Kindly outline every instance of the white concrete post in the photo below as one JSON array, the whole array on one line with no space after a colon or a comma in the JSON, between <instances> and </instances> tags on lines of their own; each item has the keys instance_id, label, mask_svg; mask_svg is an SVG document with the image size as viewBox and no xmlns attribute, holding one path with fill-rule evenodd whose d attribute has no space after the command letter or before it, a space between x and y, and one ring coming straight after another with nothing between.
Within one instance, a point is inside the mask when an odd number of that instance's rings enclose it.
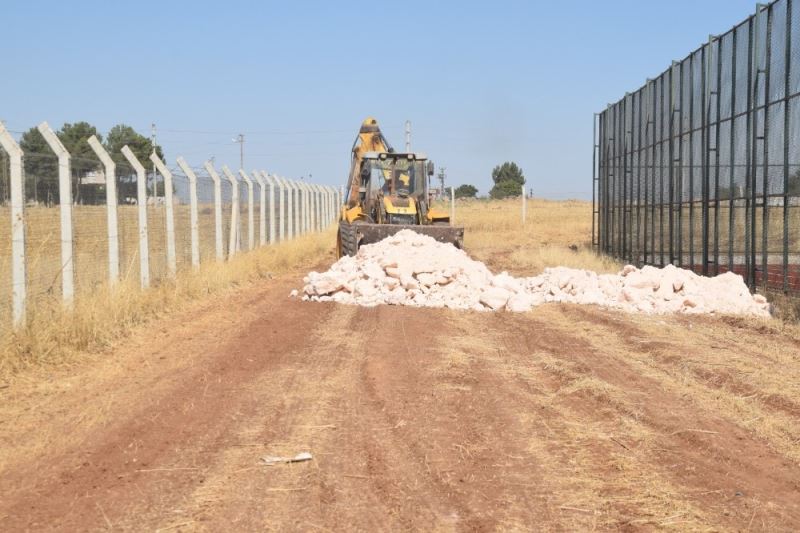
<instances>
[{"instance_id":1,"label":"white concrete post","mask_svg":"<svg viewBox=\"0 0 800 533\"><path fill-rule=\"evenodd\" d=\"M231 225L229 237L229 245L228 258L232 258L239 249L239 236L240 232L239 209L239 188L237 179L227 166L223 166L222 171L230 182L232 189Z\"/></svg>"},{"instance_id":2,"label":"white concrete post","mask_svg":"<svg viewBox=\"0 0 800 533\"><path fill-rule=\"evenodd\" d=\"M257 171L253 171L252 175L259 187L259 245L262 246L266 245L267 240L266 233L266 184L264 180Z\"/></svg>"},{"instance_id":3,"label":"white concrete post","mask_svg":"<svg viewBox=\"0 0 800 533\"><path fill-rule=\"evenodd\" d=\"M254 187L252 181L246 172L242 169L240 169L239 173L247 187L248 199L248 250L253 250L255 246L254 219Z\"/></svg>"},{"instance_id":4,"label":"white concrete post","mask_svg":"<svg viewBox=\"0 0 800 533\"><path fill-rule=\"evenodd\" d=\"M322 211L322 194L321 187L317 184L313 185L314 193L314 210L313 223L314 231L321 231Z\"/></svg>"},{"instance_id":5,"label":"white concrete post","mask_svg":"<svg viewBox=\"0 0 800 533\"><path fill-rule=\"evenodd\" d=\"M295 189L292 182L285 178L281 178L285 183L287 190L287 209L286 220L287 224L286 237L290 241L294 236L295 223L294 208Z\"/></svg>"},{"instance_id":6,"label":"white concrete post","mask_svg":"<svg viewBox=\"0 0 800 533\"><path fill-rule=\"evenodd\" d=\"M336 220L338 213L336 207L336 196L335 191L332 187L328 187L329 204L329 212L328 225L333 224Z\"/></svg>"},{"instance_id":7,"label":"white concrete post","mask_svg":"<svg viewBox=\"0 0 800 533\"><path fill-rule=\"evenodd\" d=\"M451 196L450 201L451 212L450 217L450 223L453 224L455 219L455 200L454 187L451 186L450 189Z\"/></svg>"},{"instance_id":8,"label":"white concrete post","mask_svg":"<svg viewBox=\"0 0 800 533\"><path fill-rule=\"evenodd\" d=\"M146 172L143 166L138 160L127 144L121 149L122 153L136 172L137 176L137 198L139 237L140 267L140 280L142 289L148 288L150 283L149 268L149 257L147 215Z\"/></svg>"},{"instance_id":9,"label":"white concrete post","mask_svg":"<svg viewBox=\"0 0 800 533\"><path fill-rule=\"evenodd\" d=\"M223 240L222 219L221 179L211 163L212 162L205 162L204 167L213 181L214 197L215 227L215 252L216 260L220 261L224 260Z\"/></svg>"},{"instance_id":10,"label":"white concrete post","mask_svg":"<svg viewBox=\"0 0 800 533\"><path fill-rule=\"evenodd\" d=\"M527 200L525 190L525 184L521 185L522 199L522 224L524 225L526 221Z\"/></svg>"},{"instance_id":11,"label":"white concrete post","mask_svg":"<svg viewBox=\"0 0 800 533\"><path fill-rule=\"evenodd\" d=\"M119 246L117 200L116 179L116 167L114 162L97 138L96 136L92 135L87 142L103 164L104 168L106 183L107 222L108 244L109 278L109 285L113 287L118 283L119 277Z\"/></svg>"},{"instance_id":12,"label":"white concrete post","mask_svg":"<svg viewBox=\"0 0 800 533\"><path fill-rule=\"evenodd\" d=\"M329 225L335 223L338 215L336 204L336 192L332 187L328 187L329 203L329 216L328 223Z\"/></svg>"},{"instance_id":13,"label":"white concrete post","mask_svg":"<svg viewBox=\"0 0 800 533\"><path fill-rule=\"evenodd\" d=\"M300 181L292 180L292 185L295 190L295 209L294 232L296 237L302 235L303 231L303 215L304 211L303 204L303 191Z\"/></svg>"},{"instance_id":14,"label":"white concrete post","mask_svg":"<svg viewBox=\"0 0 800 533\"><path fill-rule=\"evenodd\" d=\"M306 182L301 182L303 193L303 222L304 233L308 233L311 229L310 225L311 219L311 190L310 185Z\"/></svg>"},{"instance_id":15,"label":"white concrete post","mask_svg":"<svg viewBox=\"0 0 800 533\"><path fill-rule=\"evenodd\" d=\"M305 229L306 233L313 231L312 217L313 209L313 192L312 185L304 182L305 196Z\"/></svg>"},{"instance_id":16,"label":"white concrete post","mask_svg":"<svg viewBox=\"0 0 800 533\"><path fill-rule=\"evenodd\" d=\"M307 219L308 217L308 187L306 183L302 181L296 181L299 191L299 204L300 208L298 213L299 217L298 226L298 235L307 233L308 229Z\"/></svg>"},{"instance_id":17,"label":"white concrete post","mask_svg":"<svg viewBox=\"0 0 800 533\"><path fill-rule=\"evenodd\" d=\"M262 180L268 185L269 197L269 244L271 245L275 243L276 234L275 221L275 182L273 178L268 175L265 171L261 171Z\"/></svg>"},{"instance_id":18,"label":"white concrete post","mask_svg":"<svg viewBox=\"0 0 800 533\"><path fill-rule=\"evenodd\" d=\"M280 242L282 242L286 239L287 227L286 205L287 201L287 187L285 181L280 177L276 175L273 175L274 180L278 185L280 197L279 210L279 234Z\"/></svg>"},{"instance_id":19,"label":"white concrete post","mask_svg":"<svg viewBox=\"0 0 800 533\"><path fill-rule=\"evenodd\" d=\"M25 256L24 200L24 187L22 175L23 165L22 161L23 155L22 150L0 121L0 144L9 156L10 160L10 187L12 248L11 252L12 268L12 319L14 327L24 326L26 315L26 279Z\"/></svg>"},{"instance_id":20,"label":"white concrete post","mask_svg":"<svg viewBox=\"0 0 800 533\"><path fill-rule=\"evenodd\" d=\"M193 269L198 269L200 264L199 241L198 207L197 184L197 179L196 175L186 162L183 157L177 157L177 163L186 175L189 183L190 209L190 228L191 250L191 261Z\"/></svg>"},{"instance_id":21,"label":"white concrete post","mask_svg":"<svg viewBox=\"0 0 800 533\"><path fill-rule=\"evenodd\" d=\"M176 257L173 196L173 175L154 151L150 156L151 161L157 170L164 178L164 191L166 223L166 248L167 264L169 277L174 278L177 270ZM157 180L154 175L154 187L157 187Z\"/></svg>"},{"instance_id":22,"label":"white concrete post","mask_svg":"<svg viewBox=\"0 0 800 533\"><path fill-rule=\"evenodd\" d=\"M72 219L71 157L71 156L46 121L38 125L38 129L52 150L58 157L58 161L60 217L62 294L64 303L67 307L72 307L74 296L73 232Z\"/></svg>"},{"instance_id":23,"label":"white concrete post","mask_svg":"<svg viewBox=\"0 0 800 533\"><path fill-rule=\"evenodd\" d=\"M305 197L303 183L299 181L294 181L294 185L296 188L297 193L296 218L296 236L302 235L305 231L305 225L304 221L305 215Z\"/></svg>"}]
</instances>

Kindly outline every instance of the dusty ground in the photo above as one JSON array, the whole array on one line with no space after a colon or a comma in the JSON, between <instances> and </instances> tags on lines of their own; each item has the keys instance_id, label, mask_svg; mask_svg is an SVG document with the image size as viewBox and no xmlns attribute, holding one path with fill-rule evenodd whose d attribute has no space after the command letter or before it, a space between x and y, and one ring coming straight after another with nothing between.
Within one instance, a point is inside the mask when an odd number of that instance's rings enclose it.
<instances>
[{"instance_id":1,"label":"dusty ground","mask_svg":"<svg viewBox=\"0 0 800 533\"><path fill-rule=\"evenodd\" d=\"M285 297L303 275L297 271L145 326L122 348L67 370L44 370L0 390L0 530L289 530L312 531L436 530L670 530L795 531L800 522L800 339L777 324L726 318L635 317L588 307L545 306L523 316L390 307L369 309L302 302ZM263 455L291 455L311 451L312 462L267 467L259 462ZM509 257L506 250L484 251L496 268Z\"/></svg>"}]
</instances>

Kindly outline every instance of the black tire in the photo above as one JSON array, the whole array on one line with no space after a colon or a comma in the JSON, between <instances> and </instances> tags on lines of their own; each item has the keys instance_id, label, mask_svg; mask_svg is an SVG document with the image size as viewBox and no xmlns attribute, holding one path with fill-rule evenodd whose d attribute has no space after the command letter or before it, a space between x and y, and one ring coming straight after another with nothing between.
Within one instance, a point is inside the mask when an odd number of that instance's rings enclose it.
<instances>
[{"instance_id":1,"label":"black tire","mask_svg":"<svg viewBox=\"0 0 800 533\"><path fill-rule=\"evenodd\" d=\"M358 249L357 235L355 226L346 222L340 222L339 229L340 256L355 256Z\"/></svg>"}]
</instances>

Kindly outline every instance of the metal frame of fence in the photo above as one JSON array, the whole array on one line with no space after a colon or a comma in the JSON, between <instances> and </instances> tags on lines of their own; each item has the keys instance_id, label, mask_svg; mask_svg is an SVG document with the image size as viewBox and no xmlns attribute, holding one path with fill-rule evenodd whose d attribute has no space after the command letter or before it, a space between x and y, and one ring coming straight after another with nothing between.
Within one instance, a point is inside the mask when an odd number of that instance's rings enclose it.
<instances>
[{"instance_id":1,"label":"metal frame of fence","mask_svg":"<svg viewBox=\"0 0 800 533\"><path fill-rule=\"evenodd\" d=\"M170 169L155 153L149 157L164 183L163 224L153 224L154 217L150 210L146 173L143 165L126 145L121 152L131 166L124 171L135 177L137 193L138 236L137 271L142 289L148 288L153 281L174 278L183 264L197 270L203 262L231 259L241 248L240 180L246 185L247 250L253 250L260 246L270 245L314 231L322 231L336 221L341 200L340 192L334 187L292 181L260 170L249 174L240 168L238 177L224 165L222 170L230 185L230 198L223 199L221 179L211 162L204 163L205 173L198 177L199 169L192 168L182 157L177 157L177 168ZM27 277L26 246L29 237L26 233L24 154L15 140L0 121L0 145L9 157L10 224L11 294L11 326L18 327L25 325L30 281ZM75 289L74 237L82 229L75 224L70 178L70 156L46 122L39 125L39 130L58 159L59 205L53 208L59 210L60 255L55 269L61 280L61 301L69 308L82 294ZM120 174L119 167L93 135L86 141L99 160L105 176L106 244L109 254L90 258L108 267L107 284L112 287L118 283L122 273L120 261L125 239L121 230L117 190ZM183 194L189 201L189 222L176 229L174 187L177 182L185 183ZM223 202L230 203L229 244L224 255ZM199 206L213 203L214 225L204 229ZM201 242L213 228L213 253L202 251ZM256 201L258 205L259 241L255 239ZM163 273L154 274L155 263L163 262ZM180 232L180 253L176 245L176 231ZM154 172L153 191L157 193L157 177ZM254 194L254 185L261 190L257 201ZM212 185L212 195L202 184ZM156 245L148 239L158 236Z\"/></svg>"},{"instance_id":2,"label":"metal frame of fence","mask_svg":"<svg viewBox=\"0 0 800 533\"><path fill-rule=\"evenodd\" d=\"M769 4L758 4L756 12L724 34L710 36L709 41L634 92L594 115L592 242L600 251L634 264L674 264L708 276L730 271L741 274L752 289L774 289L786 292L800 292L800 0L778 0Z\"/></svg>"}]
</instances>

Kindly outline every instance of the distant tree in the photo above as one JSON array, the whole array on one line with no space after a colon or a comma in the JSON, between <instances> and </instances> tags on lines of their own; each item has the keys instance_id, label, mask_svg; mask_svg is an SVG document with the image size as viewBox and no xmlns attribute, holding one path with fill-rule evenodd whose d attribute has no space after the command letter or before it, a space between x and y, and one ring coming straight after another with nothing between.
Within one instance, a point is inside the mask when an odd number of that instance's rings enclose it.
<instances>
[{"instance_id":1,"label":"distant tree","mask_svg":"<svg viewBox=\"0 0 800 533\"><path fill-rule=\"evenodd\" d=\"M114 126L109 132L105 144L106 149L117 165L118 183L118 196L121 201L128 197L136 197L136 174L121 151L125 144L129 147L139 161L146 169L150 169L149 157L153 150L153 145L150 139L138 133L130 126L122 124ZM157 155L163 159L164 157L162 148L157 144L155 150ZM158 188L163 190L163 185Z\"/></svg>"},{"instance_id":2,"label":"distant tree","mask_svg":"<svg viewBox=\"0 0 800 533\"><path fill-rule=\"evenodd\" d=\"M468 184L463 184L455 189L454 194L456 198L475 198L477 194L478 189L472 185Z\"/></svg>"},{"instance_id":3,"label":"distant tree","mask_svg":"<svg viewBox=\"0 0 800 533\"><path fill-rule=\"evenodd\" d=\"M506 162L501 165L495 167L492 172L492 178L495 184L490 193L491 198L498 198L515 197L521 195L521 186L525 184L525 178L522 170L515 162Z\"/></svg>"},{"instance_id":4,"label":"distant tree","mask_svg":"<svg viewBox=\"0 0 800 533\"><path fill-rule=\"evenodd\" d=\"M56 200L52 196L57 193L57 183L58 167L57 158L37 128L33 127L24 133L21 138L19 144L23 152L25 179L25 199L38 202L43 201L51 202Z\"/></svg>"},{"instance_id":5,"label":"distant tree","mask_svg":"<svg viewBox=\"0 0 800 533\"><path fill-rule=\"evenodd\" d=\"M62 143L71 155L73 199L78 203L82 203L81 190L81 181L89 171L98 171L101 167L101 163L87 141L92 135L96 135L102 143L102 138L95 127L86 122L79 122L74 124L65 123L57 134Z\"/></svg>"}]
</instances>

